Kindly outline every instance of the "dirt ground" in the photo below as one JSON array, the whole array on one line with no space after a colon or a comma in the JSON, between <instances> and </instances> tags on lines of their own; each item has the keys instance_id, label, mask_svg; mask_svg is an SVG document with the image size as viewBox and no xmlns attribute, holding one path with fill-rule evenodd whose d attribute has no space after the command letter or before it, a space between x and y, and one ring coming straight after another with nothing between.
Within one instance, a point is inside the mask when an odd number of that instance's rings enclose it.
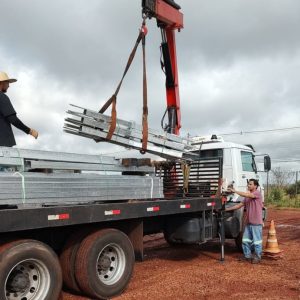
<instances>
[{"instance_id":1,"label":"dirt ground","mask_svg":"<svg viewBox=\"0 0 300 300\"><path fill-rule=\"evenodd\" d=\"M214 241L201 245L171 247L165 241L161 235L156 235L145 237L145 261L136 263L133 277L128 287L121 296L115 297L116 300L142 299L232 299L266 299L270 300L285 299L295 299L300 300L300 210L284 210L268 209L268 220L264 228L264 245L267 238L269 224L272 218L275 222L276 234L280 250L283 250L283 257L277 260L265 259L258 265L236 261L240 254L237 250L233 241L227 240L225 246L225 261L220 263L220 249L218 241ZM91 299L63 293L62 300L93 300Z\"/></svg>"}]
</instances>

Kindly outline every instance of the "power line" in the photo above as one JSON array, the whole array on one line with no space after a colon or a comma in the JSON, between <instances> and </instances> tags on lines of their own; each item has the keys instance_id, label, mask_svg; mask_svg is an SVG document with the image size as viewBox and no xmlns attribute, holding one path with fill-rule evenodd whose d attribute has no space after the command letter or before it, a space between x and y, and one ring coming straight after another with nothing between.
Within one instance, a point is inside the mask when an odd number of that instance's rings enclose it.
<instances>
[{"instance_id":1,"label":"power line","mask_svg":"<svg viewBox=\"0 0 300 300\"><path fill-rule=\"evenodd\" d=\"M287 160L281 159L283 160L279 159L273 159L271 160L275 163L284 162L288 163L289 162L300 162L300 159L289 159L291 160L285 159Z\"/></svg>"},{"instance_id":2,"label":"power line","mask_svg":"<svg viewBox=\"0 0 300 300\"><path fill-rule=\"evenodd\" d=\"M262 133L269 132L284 131L300 129L300 126L296 126L294 127L288 127L284 128L270 129L263 130L247 131L243 131L231 133L227 133L219 134L220 136L229 135L239 135L255 133Z\"/></svg>"}]
</instances>

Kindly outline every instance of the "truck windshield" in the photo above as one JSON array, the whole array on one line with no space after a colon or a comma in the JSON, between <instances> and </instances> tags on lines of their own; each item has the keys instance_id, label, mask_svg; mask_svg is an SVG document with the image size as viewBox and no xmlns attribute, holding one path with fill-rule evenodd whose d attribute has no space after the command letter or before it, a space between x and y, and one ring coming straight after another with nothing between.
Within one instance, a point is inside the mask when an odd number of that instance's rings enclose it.
<instances>
[{"instance_id":1,"label":"truck windshield","mask_svg":"<svg viewBox=\"0 0 300 300\"><path fill-rule=\"evenodd\" d=\"M241 155L242 167L243 171L250 172L257 172L257 170L253 155L251 152L241 151Z\"/></svg>"}]
</instances>

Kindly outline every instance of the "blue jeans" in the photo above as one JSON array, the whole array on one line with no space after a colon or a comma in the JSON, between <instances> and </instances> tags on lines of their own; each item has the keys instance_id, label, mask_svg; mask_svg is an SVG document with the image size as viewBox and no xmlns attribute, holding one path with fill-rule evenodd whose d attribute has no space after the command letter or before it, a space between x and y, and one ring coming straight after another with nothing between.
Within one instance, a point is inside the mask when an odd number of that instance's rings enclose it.
<instances>
[{"instance_id":1,"label":"blue jeans","mask_svg":"<svg viewBox=\"0 0 300 300\"><path fill-rule=\"evenodd\" d=\"M254 250L255 256L259 259L261 259L262 251L262 225L257 225L247 224L245 228L242 240L242 244L243 252L245 257L250 258L252 257L252 250Z\"/></svg>"}]
</instances>

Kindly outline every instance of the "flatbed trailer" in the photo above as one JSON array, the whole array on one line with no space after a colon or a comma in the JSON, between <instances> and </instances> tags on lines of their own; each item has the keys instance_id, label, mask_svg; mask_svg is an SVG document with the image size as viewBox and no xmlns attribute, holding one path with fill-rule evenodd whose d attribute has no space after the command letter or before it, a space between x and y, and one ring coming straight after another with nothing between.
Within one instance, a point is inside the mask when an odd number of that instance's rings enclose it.
<instances>
[{"instance_id":1,"label":"flatbed trailer","mask_svg":"<svg viewBox=\"0 0 300 300\"><path fill-rule=\"evenodd\" d=\"M33 230L33 229L54 228L64 226L71 226L83 224L88 224L119 221L125 221L156 217L163 217L171 215L180 214L195 213L205 211L220 210L222 205L220 198L181 198L172 200L166 199L137 200L127 202L92 204L55 205L39 207L35 207L31 205L17 208L13 206L8 206L0 207L0 218L1 220L0 233Z\"/></svg>"},{"instance_id":2,"label":"flatbed trailer","mask_svg":"<svg viewBox=\"0 0 300 300\"><path fill-rule=\"evenodd\" d=\"M135 260L143 261L143 237L148 234L163 233L167 242L172 245L178 243L204 243L215 238L220 238L221 258L224 258L224 236L237 236L240 228L235 219L231 217L224 222L224 204L219 194L219 181L222 176L222 162L220 158L197 160L186 165L168 161L155 167L139 166L139 160L131 159L120 162L109 158L96 165L97 157L37 151L18 150L19 157L17 161L13 158L16 154L15 149L2 149L2 161L14 165L17 169L10 173L0 172L0 259L0 299L9 300L23 300L58 299L63 285L69 290L86 295L94 299L107 299L122 293L131 279ZM87 169L110 168L121 170L121 175L111 177L115 180L129 179L135 189L137 181L143 183L146 190L149 186L149 182L158 182L157 188L163 191L164 197L138 198L115 200L110 197L104 199L102 193L98 200L94 193L92 198L82 196L71 202L69 198L56 198L65 194L70 187L71 191L77 183L83 188L82 178L86 178L87 194L94 185L95 178L103 179L100 191L105 188L106 177L81 173L77 174L70 172L70 165L77 168L83 166ZM36 165L68 168L66 173L49 173L49 169L29 169ZM34 198L36 194L41 195L42 191L48 196L44 199ZM113 187L123 186L119 183L111 183ZM151 185L151 195L156 195ZM61 195L62 184L66 188ZM56 192L56 183L59 187L60 192ZM12 197L8 199L4 198L11 193ZM25 193L18 193L21 188ZM19 195L25 197L18 200ZM187 169L189 175L185 176Z\"/></svg>"},{"instance_id":3,"label":"flatbed trailer","mask_svg":"<svg viewBox=\"0 0 300 300\"><path fill-rule=\"evenodd\" d=\"M12 206L0 208L0 217L1 221L0 230L0 256L5 263L1 263L1 273L0 277L1 289L0 299L52 299L57 299L62 285L61 276L58 276L60 268L64 269L66 264L74 264L63 271L64 276L76 276L76 263L69 257L70 251L69 245L79 248L78 240L73 243L74 236L88 237L96 233L107 232L103 238L108 240L98 254L94 266L99 265L99 254L108 257L103 250L108 247L117 263L123 269L122 276L116 276L117 273L108 274L107 280L109 284L105 284L105 279L98 278L98 288L92 287L85 287L76 279L65 280L66 287L76 292L83 291L87 295L103 299L109 298L122 292L127 285L132 273L134 260L133 252L136 260L143 260L143 236L147 234L164 231L166 223L170 217L177 218L206 215L212 218L215 211L221 209L222 204L220 199L214 198L188 198L184 199L157 199L112 203L103 203L60 205L40 207L26 206L16 208ZM25 291L37 289L35 282L28 277L30 268L34 268L33 277L37 279L42 287L47 282L50 287L36 295L42 298L32 297ZM202 238L202 242L213 239L212 230ZM51 256L55 257L54 251L60 258L60 264L54 259L49 263L47 259ZM94 273L84 275L89 283ZM42 254L34 252L42 245L43 249ZM47 273L43 271L42 265L49 265ZM50 263L58 266L51 272ZM86 258L80 258L77 254L77 260L82 260L85 265ZM121 236L122 243L118 246L118 236ZM30 250L25 250L29 240ZM96 239L101 242L101 235ZM122 246L125 238L126 246ZM65 274L70 271L75 274ZM113 283L109 283L110 276ZM114 277L119 277L115 282ZM127 248L132 249L128 253ZM110 268L114 265L110 263Z\"/></svg>"}]
</instances>

